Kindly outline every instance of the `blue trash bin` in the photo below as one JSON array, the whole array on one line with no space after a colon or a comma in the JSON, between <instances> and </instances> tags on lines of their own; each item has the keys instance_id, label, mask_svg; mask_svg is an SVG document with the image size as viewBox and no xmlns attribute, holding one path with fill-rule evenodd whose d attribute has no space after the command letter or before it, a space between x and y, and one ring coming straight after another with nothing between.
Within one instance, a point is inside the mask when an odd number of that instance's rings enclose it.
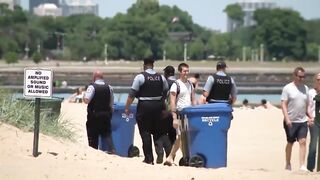
<instances>
[{"instance_id":1,"label":"blue trash bin","mask_svg":"<svg viewBox=\"0 0 320 180\"><path fill-rule=\"evenodd\" d=\"M114 104L114 110L111 121L112 137L115 149L117 155L124 157L130 157L139 156L139 149L135 146L133 146L134 136L135 127L136 121L136 105L134 104L133 103L130 107L130 114L127 116L124 111L125 111L125 104L123 103L118 103ZM108 146L105 142L103 138L99 137L99 149L104 151L109 150Z\"/></svg>"},{"instance_id":2,"label":"blue trash bin","mask_svg":"<svg viewBox=\"0 0 320 180\"><path fill-rule=\"evenodd\" d=\"M230 126L232 115L232 108L229 104L225 103L213 103L184 108L182 112L185 117L185 125L187 137L187 141L189 152L189 165L191 166L212 168L227 167L227 133Z\"/></svg>"}]
</instances>

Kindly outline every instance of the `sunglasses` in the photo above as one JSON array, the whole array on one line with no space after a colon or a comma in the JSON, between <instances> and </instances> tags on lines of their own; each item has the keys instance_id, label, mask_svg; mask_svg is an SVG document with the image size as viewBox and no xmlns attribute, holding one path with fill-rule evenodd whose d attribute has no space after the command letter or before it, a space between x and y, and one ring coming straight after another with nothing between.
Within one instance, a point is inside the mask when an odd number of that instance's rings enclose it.
<instances>
[{"instance_id":1,"label":"sunglasses","mask_svg":"<svg viewBox=\"0 0 320 180\"><path fill-rule=\"evenodd\" d=\"M298 78L303 79L306 77L304 76L299 76L297 75Z\"/></svg>"}]
</instances>

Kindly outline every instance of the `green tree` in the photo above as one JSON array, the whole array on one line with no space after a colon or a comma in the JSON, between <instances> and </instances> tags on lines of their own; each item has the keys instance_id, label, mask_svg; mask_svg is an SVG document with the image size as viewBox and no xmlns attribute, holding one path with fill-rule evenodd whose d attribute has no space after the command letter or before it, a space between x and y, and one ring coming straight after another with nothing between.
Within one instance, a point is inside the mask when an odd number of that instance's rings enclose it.
<instances>
[{"instance_id":1,"label":"green tree","mask_svg":"<svg viewBox=\"0 0 320 180\"><path fill-rule=\"evenodd\" d=\"M314 20L310 20L305 22L306 26L307 36L307 41L310 43L316 43L320 45L320 19L316 19Z\"/></svg>"},{"instance_id":2,"label":"green tree","mask_svg":"<svg viewBox=\"0 0 320 180\"><path fill-rule=\"evenodd\" d=\"M104 45L108 43L108 54L109 58L138 60L148 56L152 56L156 58L162 58L163 51L172 43L173 49L167 50L172 58L183 59L183 45L184 41L190 41L189 43L194 59L204 58L206 53L207 47L211 33L200 26L193 23L192 18L187 12L183 11L176 6L170 7L165 5L160 7L158 0L139 0L129 8L126 14L119 13L113 18L107 18L103 19L93 15L75 15L67 17L58 17L54 18L49 16L41 17L36 16L23 11L19 6L10 11L7 4L0 4L0 58L7 52L15 52L21 56L26 53L24 49L28 46L30 55L37 52L38 45L41 45L41 49L42 55L53 57L77 59L81 59L85 56L88 60L93 59L104 59ZM192 34L192 38L175 41L169 37L168 32L188 33ZM178 20L173 22L173 17Z\"/></svg>"},{"instance_id":3,"label":"green tree","mask_svg":"<svg viewBox=\"0 0 320 180\"><path fill-rule=\"evenodd\" d=\"M137 5L130 8L127 15L119 14L115 16L113 20L108 23L108 28L103 30L108 35L103 35L102 41L110 46L111 56L116 54L120 57L133 60L141 59L150 54L150 51L153 57L158 58L162 53L162 45L167 36L166 28L166 24L158 20L158 16L154 15L150 15L146 16L143 12L149 10L139 8Z\"/></svg>"},{"instance_id":4,"label":"green tree","mask_svg":"<svg viewBox=\"0 0 320 180\"><path fill-rule=\"evenodd\" d=\"M64 46L67 46L71 53L73 59L79 60L85 57L89 60L94 59L101 59L102 52L103 50L104 44L101 40L101 34L104 28L105 23L102 18L92 15L73 15L66 18L64 23L63 21L59 23L63 28L59 30L64 32L63 40Z\"/></svg>"},{"instance_id":5,"label":"green tree","mask_svg":"<svg viewBox=\"0 0 320 180\"><path fill-rule=\"evenodd\" d=\"M1 37L0 44L0 57L1 57L5 54L7 53L5 52L18 52L19 48L18 45L15 40L10 37L6 36L2 36L4 37Z\"/></svg>"},{"instance_id":6,"label":"green tree","mask_svg":"<svg viewBox=\"0 0 320 180\"><path fill-rule=\"evenodd\" d=\"M166 52L166 58L169 59L178 60L182 60L183 58L183 48L184 48L182 43L181 42L173 41L167 41L166 43L165 41L163 48Z\"/></svg>"},{"instance_id":7,"label":"green tree","mask_svg":"<svg viewBox=\"0 0 320 180\"><path fill-rule=\"evenodd\" d=\"M229 35L225 33L226 34L216 34L209 39L209 42L211 49L208 49L210 53L217 57L218 56L228 56L228 41Z\"/></svg>"},{"instance_id":8,"label":"green tree","mask_svg":"<svg viewBox=\"0 0 320 180\"><path fill-rule=\"evenodd\" d=\"M315 43L311 43L307 44L307 59L310 60L317 60L318 58L318 56L320 45L319 45Z\"/></svg>"},{"instance_id":9,"label":"green tree","mask_svg":"<svg viewBox=\"0 0 320 180\"><path fill-rule=\"evenodd\" d=\"M136 3L132 5L132 7L128 9L128 14L143 16L147 15L145 14L150 14L150 15L158 12L159 8L159 4L157 0L137 0L137 2Z\"/></svg>"},{"instance_id":10,"label":"green tree","mask_svg":"<svg viewBox=\"0 0 320 180\"><path fill-rule=\"evenodd\" d=\"M243 24L244 20L244 15L245 15L240 5L238 4L231 4L227 6L224 10L224 11L230 19L234 21L235 25L235 28L239 27Z\"/></svg>"},{"instance_id":11,"label":"green tree","mask_svg":"<svg viewBox=\"0 0 320 180\"><path fill-rule=\"evenodd\" d=\"M254 18L257 23L255 31L255 43L258 44L262 43L265 44L267 50L270 55L278 59L282 59L288 57L299 60L306 58L306 40L307 36L305 27L303 26L304 20L299 13L292 10L286 9L271 9L273 10L265 9L260 9L254 12Z\"/></svg>"},{"instance_id":12,"label":"green tree","mask_svg":"<svg viewBox=\"0 0 320 180\"><path fill-rule=\"evenodd\" d=\"M188 56L192 59L202 59L206 58L204 56L205 46L203 42L199 39L189 44Z\"/></svg>"}]
</instances>

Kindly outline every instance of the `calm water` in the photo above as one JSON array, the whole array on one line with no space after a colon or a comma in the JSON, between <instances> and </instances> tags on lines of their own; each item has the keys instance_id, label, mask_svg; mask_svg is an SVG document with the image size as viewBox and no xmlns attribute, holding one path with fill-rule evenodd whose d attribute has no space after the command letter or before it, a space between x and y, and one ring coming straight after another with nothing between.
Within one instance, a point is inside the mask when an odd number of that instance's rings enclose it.
<instances>
[{"instance_id":1,"label":"calm water","mask_svg":"<svg viewBox=\"0 0 320 180\"><path fill-rule=\"evenodd\" d=\"M245 98L248 99L249 103L259 104L261 100L261 99L265 99L273 104L280 104L280 94L238 94L237 99L237 104L241 104L242 102ZM116 93L114 94L115 100L115 102L126 102L127 96L129 94L125 93ZM71 94L69 93L61 93L57 94L53 94L54 97L60 97L65 99L69 98ZM199 98L199 96L201 95L197 94L197 98Z\"/></svg>"}]
</instances>

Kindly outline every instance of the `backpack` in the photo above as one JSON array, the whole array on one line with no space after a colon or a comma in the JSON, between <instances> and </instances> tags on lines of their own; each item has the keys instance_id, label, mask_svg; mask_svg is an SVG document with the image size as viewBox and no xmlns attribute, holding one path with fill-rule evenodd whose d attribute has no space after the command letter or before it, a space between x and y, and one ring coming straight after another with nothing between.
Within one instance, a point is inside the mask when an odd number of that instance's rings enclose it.
<instances>
[{"instance_id":1,"label":"backpack","mask_svg":"<svg viewBox=\"0 0 320 180\"><path fill-rule=\"evenodd\" d=\"M166 100L166 109L169 111L171 111L170 104L170 93L168 93ZM180 92L180 86L178 82L176 81L178 80L175 81L171 84L175 83L177 87L177 88L176 96L177 98ZM192 84L189 80L186 81L190 84L191 90L191 92L194 88ZM177 99L176 100L177 102Z\"/></svg>"},{"instance_id":2,"label":"backpack","mask_svg":"<svg viewBox=\"0 0 320 180\"><path fill-rule=\"evenodd\" d=\"M180 91L180 86L178 82L177 81L177 80L173 82L176 84L177 88L176 97L179 95ZM192 83L188 80L187 81L191 86L191 92L194 88L194 87Z\"/></svg>"}]
</instances>

